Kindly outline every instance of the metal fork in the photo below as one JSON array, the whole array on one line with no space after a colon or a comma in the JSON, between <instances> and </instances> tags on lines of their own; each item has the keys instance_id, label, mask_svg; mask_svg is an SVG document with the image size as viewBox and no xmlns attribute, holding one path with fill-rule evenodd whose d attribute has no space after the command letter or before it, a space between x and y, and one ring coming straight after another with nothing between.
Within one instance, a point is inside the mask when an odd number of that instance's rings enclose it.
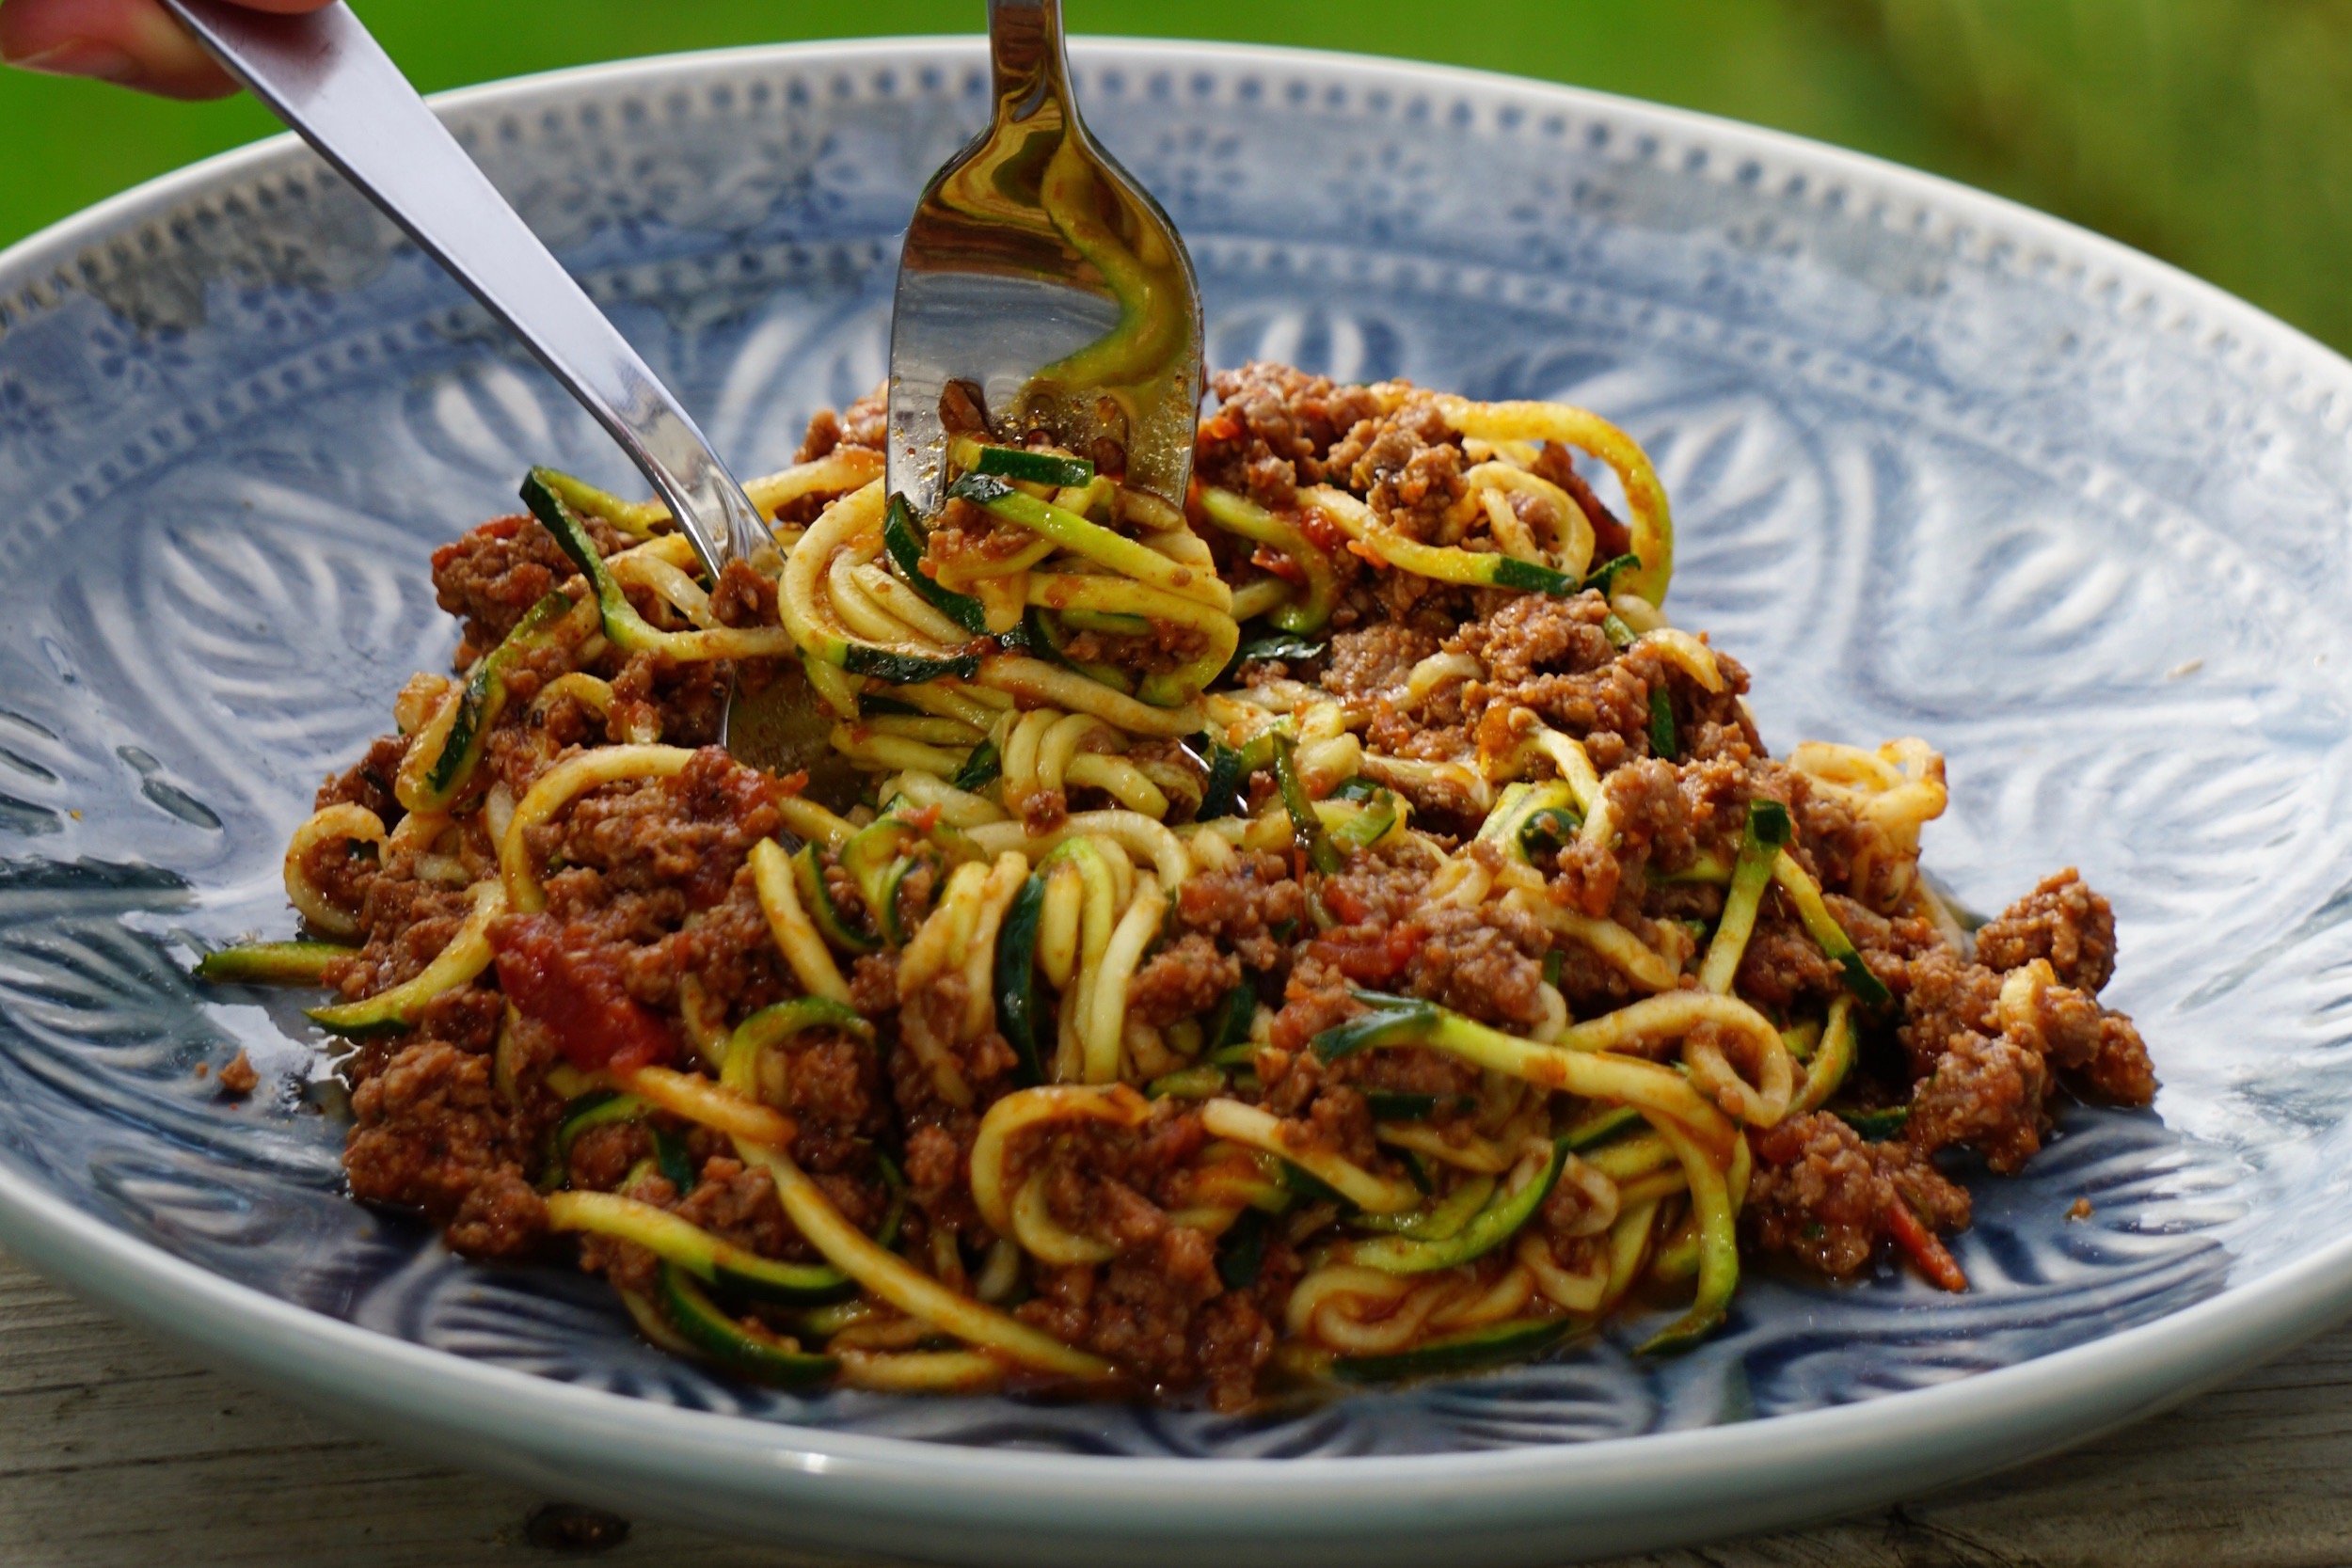
<instances>
[{"instance_id":1,"label":"metal fork","mask_svg":"<svg viewBox=\"0 0 2352 1568\"><path fill-rule=\"evenodd\" d=\"M765 520L682 405L473 164L355 14L342 2L305 15L271 15L216 0L163 1L230 71L509 327L618 443L668 507L713 580L738 559L774 569L777 546ZM739 761L781 771L807 767L819 781L829 773L828 722L795 667L754 694L737 688L725 709L722 737Z\"/></svg>"},{"instance_id":2,"label":"metal fork","mask_svg":"<svg viewBox=\"0 0 2352 1568\"><path fill-rule=\"evenodd\" d=\"M892 366L894 436L901 388L933 388L928 419L909 414L910 439L931 454L929 486L904 472L897 439L889 460L894 486L936 502L939 396L953 381L1012 388L1021 398L1006 405L1016 429L1042 428L1176 503L1183 499L1200 389L1199 313L1188 260L1167 219L1089 140L1070 101L1057 0L991 0L998 105L993 127L933 181L916 215L899 277ZM713 580L735 560L772 568L776 551L771 530L689 414L491 185L344 3L301 16L261 13L219 0L163 0L221 63L502 321L616 440L671 511ZM758 691L731 693L723 734L730 752L752 766L835 775L825 717L796 669ZM968 313L965 284L1000 290L984 318ZM924 316L945 311L936 333Z\"/></svg>"},{"instance_id":3,"label":"metal fork","mask_svg":"<svg viewBox=\"0 0 2352 1568\"><path fill-rule=\"evenodd\" d=\"M1007 437L1038 432L1178 507L1184 498L1202 384L1199 294L1188 255L1168 215L1087 132L1072 92L1058 0L989 0L993 105L991 124L931 179L907 231L898 279L890 356L888 479L925 513L938 504L949 437L982 421Z\"/></svg>"}]
</instances>

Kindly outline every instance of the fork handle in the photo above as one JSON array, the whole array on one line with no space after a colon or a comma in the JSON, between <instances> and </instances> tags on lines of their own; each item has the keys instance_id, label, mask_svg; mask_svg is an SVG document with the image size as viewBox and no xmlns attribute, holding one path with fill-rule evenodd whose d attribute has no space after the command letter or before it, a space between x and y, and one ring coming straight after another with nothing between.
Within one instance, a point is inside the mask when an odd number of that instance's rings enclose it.
<instances>
[{"instance_id":1,"label":"fork handle","mask_svg":"<svg viewBox=\"0 0 2352 1568\"><path fill-rule=\"evenodd\" d=\"M345 3L303 15L267 14L220 0L163 0L166 5L229 70L510 327L621 446L678 519L712 578L731 560L756 561L774 545L766 524L693 421L625 339L487 181Z\"/></svg>"},{"instance_id":2,"label":"fork handle","mask_svg":"<svg viewBox=\"0 0 2352 1568\"><path fill-rule=\"evenodd\" d=\"M989 0L988 9L994 97L999 105L1010 104L1009 118L1016 120L1027 119L1047 96L1054 97L1073 119L1074 105L1067 83L1068 71L1060 0Z\"/></svg>"}]
</instances>

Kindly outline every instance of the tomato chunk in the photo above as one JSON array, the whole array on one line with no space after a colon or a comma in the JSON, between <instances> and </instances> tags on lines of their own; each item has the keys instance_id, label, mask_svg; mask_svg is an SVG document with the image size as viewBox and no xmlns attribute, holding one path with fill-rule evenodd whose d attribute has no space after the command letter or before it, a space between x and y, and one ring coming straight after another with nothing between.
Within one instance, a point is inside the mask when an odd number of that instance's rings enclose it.
<instances>
[{"instance_id":1,"label":"tomato chunk","mask_svg":"<svg viewBox=\"0 0 2352 1568\"><path fill-rule=\"evenodd\" d=\"M519 1012L550 1029L567 1060L583 1071L623 1070L669 1062L675 1055L676 1043L661 1018L626 992L618 964L581 931L545 915L512 916L494 923L492 937L501 989Z\"/></svg>"},{"instance_id":2,"label":"tomato chunk","mask_svg":"<svg viewBox=\"0 0 2352 1568\"><path fill-rule=\"evenodd\" d=\"M1314 940L1311 950L1357 984L1377 986L1391 981L1409 965L1424 936L1417 927L1407 923L1380 928L1343 928Z\"/></svg>"}]
</instances>

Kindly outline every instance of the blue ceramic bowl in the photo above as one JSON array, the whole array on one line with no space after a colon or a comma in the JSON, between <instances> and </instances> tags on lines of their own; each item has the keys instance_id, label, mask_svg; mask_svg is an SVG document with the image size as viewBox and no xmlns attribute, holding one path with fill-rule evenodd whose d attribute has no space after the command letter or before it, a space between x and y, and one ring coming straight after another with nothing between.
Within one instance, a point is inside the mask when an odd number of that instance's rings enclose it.
<instances>
[{"instance_id":1,"label":"blue ceramic bowl","mask_svg":"<svg viewBox=\"0 0 2352 1568\"><path fill-rule=\"evenodd\" d=\"M1977 194L1787 138L1570 90L1343 56L1118 43L1076 51L1090 117L1187 233L1203 283L1213 361L1277 356L1346 379L1401 375L1481 397L1558 397L1601 408L1648 446L1674 498L1683 543L1672 608L1751 666L1767 739L1926 737L1949 756L1954 798L1927 854L1966 902L1992 909L2067 863L2115 898L2123 954L2110 1000L2138 1016L2167 1085L2152 1114L2074 1111L2024 1177L1980 1183L1961 1298L1891 1271L1850 1288L1754 1277L1722 1336L1679 1361L1635 1361L1639 1322L1548 1363L1242 1418L1110 1405L757 1392L644 1346L603 1287L561 1268L482 1268L340 1195L341 1113L314 1036L282 995L195 990L182 974L193 943L287 929L278 857L321 776L356 756L410 671L444 665L453 640L426 578L431 546L501 510L531 462L628 479L585 416L390 226L282 137L131 193L0 257L0 1238L45 1268L332 1415L564 1493L800 1543L976 1561L1503 1562L1636 1549L1854 1506L2015 1461L2179 1397L2352 1310L2346 1138L2352 847L2344 843L2352 366L2249 308L2122 248ZM922 180L981 119L977 48L923 41L754 51L598 69L454 94L443 109L474 153L699 416L739 473L783 465L807 415L881 378L897 231ZM243 1104L197 1073L243 1048L267 1082Z\"/></svg>"}]
</instances>

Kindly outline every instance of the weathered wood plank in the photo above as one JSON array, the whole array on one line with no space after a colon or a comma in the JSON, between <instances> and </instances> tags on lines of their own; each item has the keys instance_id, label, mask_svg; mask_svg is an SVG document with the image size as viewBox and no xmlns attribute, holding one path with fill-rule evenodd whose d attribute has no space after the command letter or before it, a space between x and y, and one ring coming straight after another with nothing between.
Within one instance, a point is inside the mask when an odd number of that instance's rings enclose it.
<instances>
[{"instance_id":1,"label":"weathered wood plank","mask_svg":"<svg viewBox=\"0 0 2352 1568\"><path fill-rule=\"evenodd\" d=\"M0 1257L0 1561L22 1568L108 1568L162 1563L187 1568L517 1568L564 1558L530 1541L525 1522L546 1499L345 1434L233 1380L204 1370ZM2352 1561L2352 1330L2344 1331L2160 1419L2026 1472L1830 1526L1623 1561L1613 1568L2312 1568ZM617 1568L689 1558L700 1568L819 1568L815 1560L641 1522L622 1544L596 1558Z\"/></svg>"}]
</instances>

